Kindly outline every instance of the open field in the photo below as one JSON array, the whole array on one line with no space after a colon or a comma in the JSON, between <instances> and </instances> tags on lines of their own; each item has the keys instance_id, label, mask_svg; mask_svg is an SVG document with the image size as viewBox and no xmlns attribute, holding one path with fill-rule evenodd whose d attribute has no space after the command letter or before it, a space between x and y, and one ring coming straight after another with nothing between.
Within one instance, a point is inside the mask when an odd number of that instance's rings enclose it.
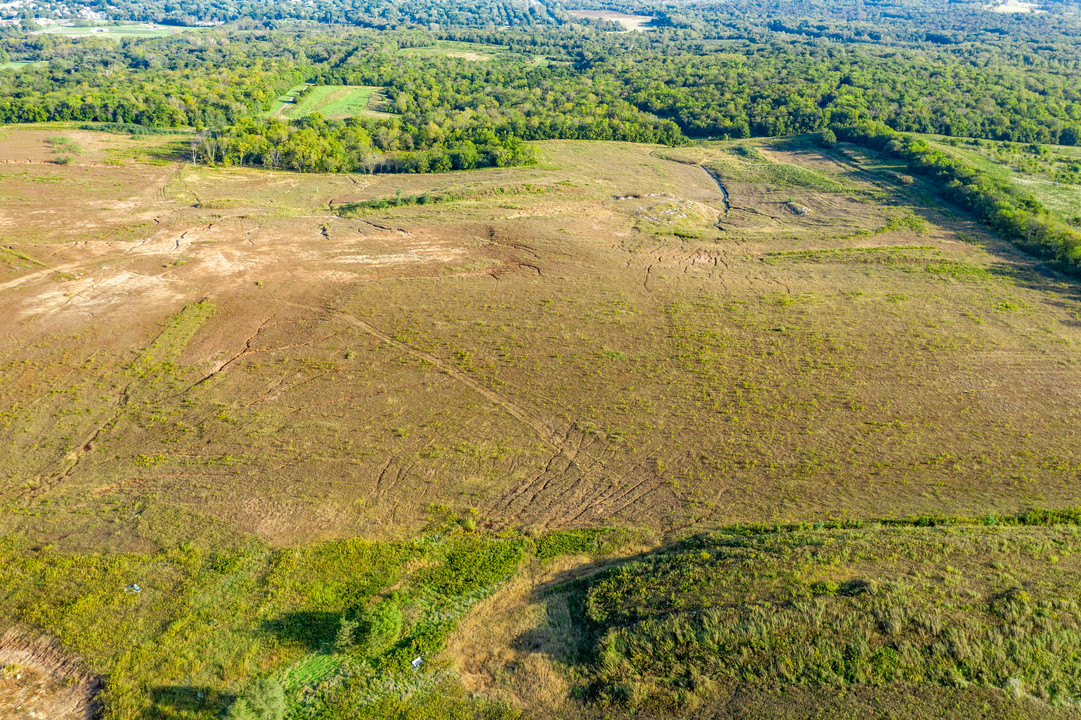
<instances>
[{"instance_id":1,"label":"open field","mask_svg":"<svg viewBox=\"0 0 1081 720\"><path fill-rule=\"evenodd\" d=\"M175 26L167 26L151 24L133 24L103 25L54 25L44 28L39 32L49 34L57 34L76 37L101 35L115 37L136 37L140 38L153 37L163 37L187 30L198 29Z\"/></svg>"},{"instance_id":2,"label":"open field","mask_svg":"<svg viewBox=\"0 0 1081 720\"><path fill-rule=\"evenodd\" d=\"M29 62L14 61L8 62L0 63L0 70L18 70L30 66L40 65L40 62Z\"/></svg>"},{"instance_id":3,"label":"open field","mask_svg":"<svg viewBox=\"0 0 1081 720\"><path fill-rule=\"evenodd\" d=\"M482 526L551 528L611 522L669 530L710 522L839 514L866 517L954 508L968 513L1077 502L1078 307L1075 289L948 211L930 210L934 188L895 183L888 164L852 148L826 154L792 141L670 150L620 144L543 142L541 166L422 176L316 176L145 163L135 148L170 142L67 131L83 150L68 166L53 165L52 129L19 128L0 141L0 224L5 272L0 301L13 323L2 341L3 528L77 547L146 547L120 507L158 505L202 511L275 544L355 536L393 536L417 529L430 502L477 510ZM449 192L463 199L338 216L333 207L401 195ZM697 161L714 167L731 196L727 214L722 193Z\"/></svg>"},{"instance_id":4,"label":"open field","mask_svg":"<svg viewBox=\"0 0 1081 720\"><path fill-rule=\"evenodd\" d=\"M1081 195L1081 148L1074 146L1063 146L983 141L954 140L948 143L945 138L936 138L939 149L963 158L991 177L1004 181L1034 196L1046 207L1064 221L1077 225L1081 220L1081 210L1078 206L1078 199Z\"/></svg>"},{"instance_id":5,"label":"open field","mask_svg":"<svg viewBox=\"0 0 1081 720\"><path fill-rule=\"evenodd\" d=\"M595 20L609 20L619 23L628 31L639 31L647 29L654 19L650 16L633 15L615 11L603 10L599 11L591 10L567 10L569 15L576 17Z\"/></svg>"},{"instance_id":6,"label":"open field","mask_svg":"<svg viewBox=\"0 0 1081 720\"><path fill-rule=\"evenodd\" d=\"M0 595L5 619L44 629L81 660L72 677L106 676L106 717L211 718L251 691L255 674L277 677L299 719L332 708L343 717L409 687L396 716L474 717L470 690L495 698L487 717L627 716L659 707L706 717L775 717L814 705L862 718L892 692L912 716L1056 717L1049 705L1073 680L1040 673L1042 646L1025 647L998 665L1000 595L1024 586L1017 622L1040 624L1032 608L1052 607L1071 622L1076 532L1061 527L859 528L859 519L942 513L975 515L1078 506L1081 305L1076 288L937 201L936 189L884 158L846 144L825 152L802 138L714 143L675 149L618 143L540 142L540 165L431 175L313 175L190 166L177 139L28 126L4 128L0 144L0 313L10 319L0 340ZM710 622L709 605L741 617L740 604L702 589L732 587L728 566L746 568L746 596L787 607L778 587L864 628L870 654L893 642L875 634L873 596L845 594L856 579L907 583L902 593L965 629L968 654L952 660L964 686L935 659L957 639L902 617L895 676L827 678L804 657L774 664L735 651L750 677L787 683L782 695L699 678L718 674L691 644L673 646L690 674L675 675L626 650L664 628L642 616L610 625L596 608L631 608L645 596L665 622L696 607L678 568L692 568L708 603L686 622ZM654 550L657 544L735 522L821 522L829 529L745 530ZM47 675L0 679L12 695L57 686ZM807 618L778 610L775 643ZM408 662L419 653L430 663L414 674ZM363 629L389 626L379 643ZM766 555L739 556L753 541ZM1045 582L1050 564L1065 585Z\"/></svg>"},{"instance_id":7,"label":"open field","mask_svg":"<svg viewBox=\"0 0 1081 720\"><path fill-rule=\"evenodd\" d=\"M1023 0L1003 0L1002 2L988 6L992 12L1003 13L1016 13L1023 14L1043 12L1038 3L1030 2L1026 2Z\"/></svg>"},{"instance_id":8,"label":"open field","mask_svg":"<svg viewBox=\"0 0 1081 720\"><path fill-rule=\"evenodd\" d=\"M378 104L380 87L327 85L312 87L298 102L294 101L284 105L278 114L283 118L294 119L317 112L329 119L343 119L368 112L373 104ZM295 97L295 91L291 91L291 95Z\"/></svg>"},{"instance_id":9,"label":"open field","mask_svg":"<svg viewBox=\"0 0 1081 720\"><path fill-rule=\"evenodd\" d=\"M279 117L284 113L286 109L292 107L296 101L296 97L302 90L308 86L307 83L302 83L291 88L278 98L275 103L266 114L269 117Z\"/></svg>"},{"instance_id":10,"label":"open field","mask_svg":"<svg viewBox=\"0 0 1081 720\"><path fill-rule=\"evenodd\" d=\"M438 40L429 46L404 48L402 52L406 54L425 56L438 55L475 62L485 62L497 59L529 59L529 56L509 51L504 47L496 45L487 45L480 43ZM544 58L534 58L535 62Z\"/></svg>"}]
</instances>

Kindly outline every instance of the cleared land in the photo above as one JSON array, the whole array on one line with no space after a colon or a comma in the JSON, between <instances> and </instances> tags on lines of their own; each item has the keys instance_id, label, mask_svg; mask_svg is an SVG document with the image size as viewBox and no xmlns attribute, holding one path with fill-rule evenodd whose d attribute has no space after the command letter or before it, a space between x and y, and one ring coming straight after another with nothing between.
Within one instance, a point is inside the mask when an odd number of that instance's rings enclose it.
<instances>
[{"instance_id":1,"label":"cleared land","mask_svg":"<svg viewBox=\"0 0 1081 720\"><path fill-rule=\"evenodd\" d=\"M43 63L35 62L25 62L13 61L11 62L0 63L0 70L18 70L25 67L38 65Z\"/></svg>"},{"instance_id":2,"label":"cleared land","mask_svg":"<svg viewBox=\"0 0 1081 720\"><path fill-rule=\"evenodd\" d=\"M597 20L608 20L620 23L627 31L635 30L640 31L646 29L652 23L654 18L650 16L633 15L615 11L571 10L567 10L568 14L575 17Z\"/></svg>"},{"instance_id":3,"label":"cleared land","mask_svg":"<svg viewBox=\"0 0 1081 720\"><path fill-rule=\"evenodd\" d=\"M2 342L3 528L71 546L146 547L132 518L142 506L186 507L278 544L415 531L431 502L478 512L481 526L553 528L613 522L669 531L708 522L918 513L947 507L978 513L1077 503L1079 328L1076 289L947 210L933 210L934 187L896 182L888 163L851 148L826 154L795 141L717 145L677 151L624 144L541 143L544 162L536 167L424 176L316 176L133 161L169 142L67 131L83 151L67 166L53 164L56 130L19 128L0 141L4 194L0 204L4 273L0 303L11 324ZM450 192L464 199L339 216L332 208L367 199L393 197ZM731 208L725 214L722 192L698 162L709 164L728 187Z\"/></svg>"},{"instance_id":4,"label":"cleared land","mask_svg":"<svg viewBox=\"0 0 1081 720\"><path fill-rule=\"evenodd\" d=\"M0 595L5 620L38 626L82 659L71 675L86 688L105 675L106 718L216 718L264 672L279 681L298 717L360 716L356 703L384 697L398 717L454 717L472 705L456 681L540 718L585 716L806 717L808 708L865 718L885 702L912 717L1069 717L1069 710L1047 704L1078 690L1059 656L1074 658L1077 534L1073 526L1029 527L873 525L858 519L943 512L972 515L1078 505L1081 299L1073 285L937 202L936 189L880 156L846 145L824 152L802 138L719 143L676 149L617 143L544 142L539 166L432 175L328 176L190 166L176 136L134 138L53 126L6 128L0 142L0 314L9 320L0 341ZM66 684L37 670L23 678L0 674L0 699L41 692L62 703ZM794 528L746 527L711 536L687 537L734 521L834 521ZM844 621L866 641L836 662L833 625ZM679 673L635 648L663 643L681 663ZM727 629L757 627L752 651ZM1069 634L1044 632L1052 612ZM742 685L709 662L744 672ZM813 645L823 660L790 653ZM1013 631L1039 642L1008 645Z\"/></svg>"},{"instance_id":5,"label":"cleared land","mask_svg":"<svg viewBox=\"0 0 1081 720\"><path fill-rule=\"evenodd\" d=\"M342 119L362 114L371 110L373 104L378 105L380 88L367 86L351 86L330 85L312 87L299 101L295 100L297 89L288 93L294 99L290 102L285 103L278 114L283 117L293 119L305 116L317 112L329 119Z\"/></svg>"},{"instance_id":6,"label":"cleared land","mask_svg":"<svg viewBox=\"0 0 1081 720\"><path fill-rule=\"evenodd\" d=\"M116 37L162 37L194 28L148 24L120 24L116 25L81 25L77 26L61 25L54 25L45 28L38 32L50 34L57 34L69 36L93 36L102 35Z\"/></svg>"},{"instance_id":7,"label":"cleared land","mask_svg":"<svg viewBox=\"0 0 1081 720\"><path fill-rule=\"evenodd\" d=\"M402 52L415 55L440 55L475 62L486 62L496 58L507 59L522 59L522 55L509 51L504 47L496 45L486 45L482 43L461 42L440 40L435 42L431 46L404 48Z\"/></svg>"},{"instance_id":8,"label":"cleared land","mask_svg":"<svg viewBox=\"0 0 1081 720\"><path fill-rule=\"evenodd\" d=\"M1081 148L1073 146L1057 146L987 141L951 141L939 138L936 146L945 152L959 156L978 167L983 173L1012 185L1022 191L1030 193L1046 207L1064 221L1076 225L1081 222L1081 211L1078 201L1081 196Z\"/></svg>"}]
</instances>

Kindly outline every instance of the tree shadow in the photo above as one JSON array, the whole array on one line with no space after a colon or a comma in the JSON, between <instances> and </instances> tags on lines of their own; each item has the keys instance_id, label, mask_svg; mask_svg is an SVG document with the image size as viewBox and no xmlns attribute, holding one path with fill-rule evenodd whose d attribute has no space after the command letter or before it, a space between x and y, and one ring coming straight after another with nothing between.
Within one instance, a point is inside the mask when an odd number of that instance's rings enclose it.
<instances>
[{"instance_id":1,"label":"tree shadow","mask_svg":"<svg viewBox=\"0 0 1081 720\"><path fill-rule=\"evenodd\" d=\"M264 622L261 628L266 632L270 633L285 641L303 645L312 652L331 646L335 639L341 622L341 613L318 611L304 611L285 614L275 619Z\"/></svg>"},{"instance_id":2,"label":"tree shadow","mask_svg":"<svg viewBox=\"0 0 1081 720\"><path fill-rule=\"evenodd\" d=\"M173 717L179 714L189 714L196 713L215 718L236 701L237 695L225 693L203 686L172 685L151 688L152 707L148 709L146 717L151 718Z\"/></svg>"},{"instance_id":3,"label":"tree shadow","mask_svg":"<svg viewBox=\"0 0 1081 720\"><path fill-rule=\"evenodd\" d=\"M691 547L696 547L701 541L699 534L630 556L601 560L571 568L534 587L530 595L530 602L544 605L546 622L515 637L510 644L513 649L526 653L539 653L564 666L581 666L594 662L600 634L605 630L589 620L587 612L587 596L589 589L607 573L632 563L643 562Z\"/></svg>"},{"instance_id":4,"label":"tree shadow","mask_svg":"<svg viewBox=\"0 0 1081 720\"><path fill-rule=\"evenodd\" d=\"M1064 324L1071 327L1081 327L1081 284L1076 280L1060 273L1047 264L1039 261L1025 254L1025 261L1000 261L993 264L988 268L992 274L1009 279L1016 286L1038 291L1042 294L1045 303L1068 313L1068 317L1060 320ZM1014 250L1020 256L1024 251Z\"/></svg>"}]
</instances>

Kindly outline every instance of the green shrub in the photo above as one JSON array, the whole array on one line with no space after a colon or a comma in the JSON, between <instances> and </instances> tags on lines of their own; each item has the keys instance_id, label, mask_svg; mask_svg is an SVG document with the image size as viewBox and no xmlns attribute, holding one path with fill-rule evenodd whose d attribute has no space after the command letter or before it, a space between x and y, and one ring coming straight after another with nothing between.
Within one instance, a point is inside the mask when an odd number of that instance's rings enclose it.
<instances>
[{"instance_id":1,"label":"green shrub","mask_svg":"<svg viewBox=\"0 0 1081 720\"><path fill-rule=\"evenodd\" d=\"M272 678L258 678L231 707L226 718L230 720L283 720L286 712L286 703L281 685Z\"/></svg>"},{"instance_id":2,"label":"green shrub","mask_svg":"<svg viewBox=\"0 0 1081 720\"><path fill-rule=\"evenodd\" d=\"M388 598L372 608L364 612L361 619L361 633L358 643L363 653L370 656L374 656L383 652L399 639L402 629L403 617L396 598Z\"/></svg>"},{"instance_id":3,"label":"green shrub","mask_svg":"<svg viewBox=\"0 0 1081 720\"><path fill-rule=\"evenodd\" d=\"M600 700L640 708L686 704L687 693L708 698L721 687L846 686L883 687L902 682L953 689L974 686L1007 688L1012 678L1024 678L1027 693L1048 702L1066 702L1081 695L1081 608L1075 599L1081 584L1081 571L1057 565L1054 574L1046 571L1059 557L1081 552L1081 535L1051 519L1075 520L1075 512L1035 511L989 524L931 516L862 528L736 527L691 539L589 578L582 599L587 629L595 639L591 693Z\"/></svg>"},{"instance_id":4,"label":"green shrub","mask_svg":"<svg viewBox=\"0 0 1081 720\"><path fill-rule=\"evenodd\" d=\"M517 569L524 552L523 542L519 540L494 541L486 538L475 538L470 536L451 540L440 564L417 573L417 580L434 591L446 595L459 595L491 586L507 577Z\"/></svg>"}]
</instances>

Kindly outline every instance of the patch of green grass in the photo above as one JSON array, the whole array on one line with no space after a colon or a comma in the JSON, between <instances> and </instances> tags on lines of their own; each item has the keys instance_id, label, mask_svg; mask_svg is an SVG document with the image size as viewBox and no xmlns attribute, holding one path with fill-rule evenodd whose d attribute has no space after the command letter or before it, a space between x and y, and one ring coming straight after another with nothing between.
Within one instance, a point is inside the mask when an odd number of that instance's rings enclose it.
<instances>
[{"instance_id":1,"label":"patch of green grass","mask_svg":"<svg viewBox=\"0 0 1081 720\"><path fill-rule=\"evenodd\" d=\"M284 110L295 102L297 94L307 87L307 83L301 83L291 88L278 98L269 110L265 114L266 117L280 115Z\"/></svg>"},{"instance_id":2,"label":"patch of green grass","mask_svg":"<svg viewBox=\"0 0 1081 720\"><path fill-rule=\"evenodd\" d=\"M358 86L327 85L323 86L313 86L292 92L294 99L299 92L299 98L292 102L285 103L280 115L286 118L295 119L318 112L328 119L342 119L360 114L367 110L373 95L379 91L378 87Z\"/></svg>"},{"instance_id":3,"label":"patch of green grass","mask_svg":"<svg viewBox=\"0 0 1081 720\"><path fill-rule=\"evenodd\" d=\"M553 531L543 536L537 541L535 553L539 560L546 560L565 555L578 554L598 555L610 552L621 543L624 537L624 533L613 529L602 528L598 529L562 530Z\"/></svg>"},{"instance_id":4,"label":"patch of green grass","mask_svg":"<svg viewBox=\"0 0 1081 720\"><path fill-rule=\"evenodd\" d=\"M91 671L108 677L103 695L104 718L217 718L258 677L268 676L282 687L293 718L346 717L339 709L345 705L367 717L398 717L385 708L438 702L425 694L443 677L425 667L415 671L410 662L419 655L430 663L460 615L518 569L526 545L523 540L461 534L449 537L433 536L406 543L332 542L303 549L273 550L251 540L205 537L200 543L182 543L151 554L66 554L43 548L35 550L10 538L0 540L0 618L34 626L56 637L65 648L82 656ZM471 705L461 697L455 704L464 713ZM379 627L380 641L366 641ZM393 608L389 616L379 608Z\"/></svg>"},{"instance_id":5,"label":"patch of green grass","mask_svg":"<svg viewBox=\"0 0 1081 720\"><path fill-rule=\"evenodd\" d=\"M850 187L838 178L795 164L770 161L755 146L744 144L737 144L722 148L722 153L714 155L710 160L703 164L721 177L749 184L761 184L778 188L805 188L821 192L837 193L847 191Z\"/></svg>"},{"instance_id":6,"label":"patch of green grass","mask_svg":"<svg viewBox=\"0 0 1081 720\"><path fill-rule=\"evenodd\" d=\"M6 62L0 63L0 71L7 70L19 70L28 67L30 67L47 64L40 61L10 61Z\"/></svg>"},{"instance_id":7,"label":"patch of green grass","mask_svg":"<svg viewBox=\"0 0 1081 720\"><path fill-rule=\"evenodd\" d=\"M1059 219L1075 226L1081 223L1081 213L1077 206L1077 199L1081 190L1081 161L1074 147L988 141L966 141L940 138L932 144L938 149L966 160L988 176L1012 186L1022 193L1030 193Z\"/></svg>"},{"instance_id":8,"label":"patch of green grass","mask_svg":"<svg viewBox=\"0 0 1081 720\"><path fill-rule=\"evenodd\" d=\"M13 260L20 260L42 268L48 268L48 266L24 253L20 252L8 247L0 246L0 262L12 264Z\"/></svg>"},{"instance_id":9,"label":"patch of green grass","mask_svg":"<svg viewBox=\"0 0 1081 720\"><path fill-rule=\"evenodd\" d=\"M176 33L188 28L138 24L103 24L101 25L54 25L39 31L46 34L55 34L74 37L91 36L132 37L142 38L165 37Z\"/></svg>"},{"instance_id":10,"label":"patch of green grass","mask_svg":"<svg viewBox=\"0 0 1081 720\"><path fill-rule=\"evenodd\" d=\"M172 367L180 353L205 321L214 314L215 306L206 300L187 306L171 318L162 332L129 367L129 371L140 377ZM181 264L180 260L173 265Z\"/></svg>"},{"instance_id":11,"label":"patch of green grass","mask_svg":"<svg viewBox=\"0 0 1081 720\"><path fill-rule=\"evenodd\" d=\"M452 203L464 200L475 200L488 197L531 195L552 192L552 187L535 185L530 183L524 183L520 185L500 186L469 190L450 190L443 192L427 192L416 195L404 195L399 192L394 196L383 197L335 205L333 209L339 216L348 217L362 215L369 211L400 207L405 207Z\"/></svg>"},{"instance_id":12,"label":"patch of green grass","mask_svg":"<svg viewBox=\"0 0 1081 720\"><path fill-rule=\"evenodd\" d=\"M403 50L403 53L414 55L456 57L476 61L488 61L497 56L504 56L509 54L505 48L498 46L464 42L439 40L428 46L407 48Z\"/></svg>"}]
</instances>

